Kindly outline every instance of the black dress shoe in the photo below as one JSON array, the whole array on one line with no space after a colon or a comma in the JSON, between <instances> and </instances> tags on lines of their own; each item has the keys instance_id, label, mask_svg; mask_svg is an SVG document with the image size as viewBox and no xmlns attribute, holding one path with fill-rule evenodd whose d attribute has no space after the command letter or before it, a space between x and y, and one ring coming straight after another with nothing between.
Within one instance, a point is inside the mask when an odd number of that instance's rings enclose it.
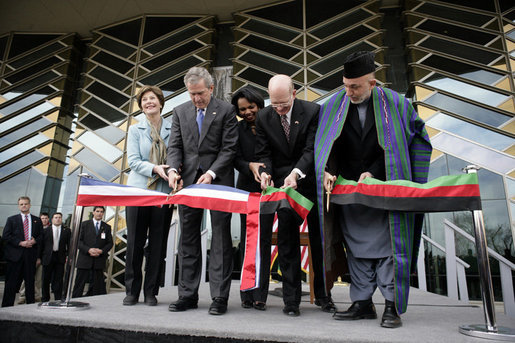
<instances>
[{"instance_id":1,"label":"black dress shoe","mask_svg":"<svg viewBox=\"0 0 515 343\"><path fill-rule=\"evenodd\" d=\"M158 302L156 297L153 295L148 295L150 296L145 296L145 297L144 301L145 305L152 306L156 306Z\"/></svg>"},{"instance_id":2,"label":"black dress shoe","mask_svg":"<svg viewBox=\"0 0 515 343\"><path fill-rule=\"evenodd\" d=\"M212 315L221 315L227 312L227 299L225 298L220 297L216 297L211 304L208 313Z\"/></svg>"},{"instance_id":3,"label":"black dress shoe","mask_svg":"<svg viewBox=\"0 0 515 343\"><path fill-rule=\"evenodd\" d=\"M180 312L185 311L189 309L194 309L198 308L197 301L189 298L180 297L176 302L170 304L169 307L169 311L176 312Z\"/></svg>"},{"instance_id":4,"label":"black dress shoe","mask_svg":"<svg viewBox=\"0 0 515 343\"><path fill-rule=\"evenodd\" d=\"M320 306L322 311L325 312L329 313L333 313L337 311L337 309L331 297L323 297L315 300L315 305Z\"/></svg>"},{"instance_id":5,"label":"black dress shoe","mask_svg":"<svg viewBox=\"0 0 515 343\"><path fill-rule=\"evenodd\" d=\"M245 300L241 302L242 309L243 308L248 309L253 307L253 302L250 300Z\"/></svg>"},{"instance_id":6,"label":"black dress shoe","mask_svg":"<svg viewBox=\"0 0 515 343\"><path fill-rule=\"evenodd\" d=\"M385 309L382 317L381 326L387 328L397 328L402 326L402 322L400 316L399 316L395 307L395 303L390 301L386 300L385 307Z\"/></svg>"},{"instance_id":7,"label":"black dress shoe","mask_svg":"<svg viewBox=\"0 0 515 343\"><path fill-rule=\"evenodd\" d=\"M138 298L136 296L132 295L127 295L123 300L123 305L129 306L134 305L138 302Z\"/></svg>"},{"instance_id":8,"label":"black dress shoe","mask_svg":"<svg viewBox=\"0 0 515 343\"><path fill-rule=\"evenodd\" d=\"M283 313L289 316L296 317L300 315L300 313L299 306L295 304L286 304L283 309Z\"/></svg>"},{"instance_id":9,"label":"black dress shoe","mask_svg":"<svg viewBox=\"0 0 515 343\"><path fill-rule=\"evenodd\" d=\"M264 311L266 310L266 303L257 301L253 303L253 308L257 310Z\"/></svg>"},{"instance_id":10,"label":"black dress shoe","mask_svg":"<svg viewBox=\"0 0 515 343\"><path fill-rule=\"evenodd\" d=\"M369 319L376 319L377 317L375 307L371 299L370 300L356 301L350 306L348 310L340 312L335 312L332 317L337 320L346 320Z\"/></svg>"}]
</instances>

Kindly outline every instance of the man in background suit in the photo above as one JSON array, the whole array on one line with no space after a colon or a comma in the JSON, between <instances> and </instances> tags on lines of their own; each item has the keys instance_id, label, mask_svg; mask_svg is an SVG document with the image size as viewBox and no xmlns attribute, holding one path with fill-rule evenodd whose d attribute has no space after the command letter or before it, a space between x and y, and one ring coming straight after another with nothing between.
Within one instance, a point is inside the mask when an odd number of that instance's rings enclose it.
<instances>
[{"instance_id":1,"label":"man in background suit","mask_svg":"<svg viewBox=\"0 0 515 343\"><path fill-rule=\"evenodd\" d=\"M292 187L311 200L315 199L314 167L313 156L314 141L318 120L319 105L294 98L296 94L291 78L285 75L276 75L270 79L268 88L271 105L260 111L257 117L257 137L256 156L258 161L264 163L265 167L260 168L261 186L264 190L269 182L283 188ZM280 268L283 276L283 300L285 304L283 311L288 316L298 316L301 297L301 278L299 224L290 210L282 210L277 213L279 222L278 233L278 248ZM326 293L323 277L322 250L316 207L314 207L308 216L309 235L313 265L314 279L314 287L316 302L325 312L335 312L335 305ZM261 229L265 230L266 236L262 243L263 249L261 267L261 279L263 283L259 288L267 299L270 259L270 243L274 215L261 215Z\"/></svg>"},{"instance_id":2,"label":"man in background suit","mask_svg":"<svg viewBox=\"0 0 515 343\"><path fill-rule=\"evenodd\" d=\"M183 79L192 100L174 108L172 119L172 130L169 141L167 163L170 167L169 172L169 184L172 190L194 184L216 184L230 186L234 185L233 161L237 146L238 136L236 114L233 105L212 97L214 85L211 75L205 68L193 67L187 73ZM198 289L201 276L201 233L200 228L204 210L179 205L181 233L179 244L179 274L178 287L179 299L169 306L169 310L174 312L197 308L198 298ZM209 265L209 279L211 295L213 301L209 309L209 314L218 315L226 313L232 273L232 241L230 229L231 213L211 211L212 234Z\"/></svg>"},{"instance_id":3,"label":"man in background suit","mask_svg":"<svg viewBox=\"0 0 515 343\"><path fill-rule=\"evenodd\" d=\"M42 277L42 270L43 268L41 264L41 260L39 257L36 261L35 280L35 301L40 303L41 299ZM46 212L41 212L40 217L43 226L43 230L50 226L49 214ZM23 304L26 302L25 297L25 282L23 282L20 288L20 294L18 304ZM38 246L41 247L41 245Z\"/></svg>"},{"instance_id":4,"label":"man in background suit","mask_svg":"<svg viewBox=\"0 0 515 343\"><path fill-rule=\"evenodd\" d=\"M81 297L83 294L85 283L90 281L90 273L93 273L93 283L89 285L87 296L106 294L106 288L103 274L106 264L107 256L113 245L111 230L111 226L102 221L104 213L104 207L100 206L95 206L93 210L93 219L85 221L81 224L81 228L78 245L79 250L77 262L77 272L72 297Z\"/></svg>"},{"instance_id":5,"label":"man in background suit","mask_svg":"<svg viewBox=\"0 0 515 343\"><path fill-rule=\"evenodd\" d=\"M71 234L71 230L62 225L62 214L57 212L52 215L52 225L43 231L43 237L41 251L41 259L43 267L42 303L50 301L50 283L52 286L55 301L60 301L62 296L62 292L64 272L64 267L68 253Z\"/></svg>"},{"instance_id":6,"label":"man in background suit","mask_svg":"<svg viewBox=\"0 0 515 343\"><path fill-rule=\"evenodd\" d=\"M5 247L5 258L7 262L4 293L2 303L2 307L13 306L16 294L23 279L25 282L25 287L26 303L34 303L34 277L36 265L36 261L38 257L38 246L41 242L43 230L41 220L36 216L30 215L30 209L31 205L29 197L23 196L18 199L18 207L21 213L8 218L3 231L3 240L6 242Z\"/></svg>"}]
</instances>

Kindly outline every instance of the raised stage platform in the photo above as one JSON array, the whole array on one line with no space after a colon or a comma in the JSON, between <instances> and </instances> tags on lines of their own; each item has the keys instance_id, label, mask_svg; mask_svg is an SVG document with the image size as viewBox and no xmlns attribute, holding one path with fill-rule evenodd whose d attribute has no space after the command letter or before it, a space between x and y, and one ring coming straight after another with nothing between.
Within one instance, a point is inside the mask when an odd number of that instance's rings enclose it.
<instances>
[{"instance_id":1,"label":"raised stage platform","mask_svg":"<svg viewBox=\"0 0 515 343\"><path fill-rule=\"evenodd\" d=\"M379 318L375 320L364 320L345 322L333 320L330 314L321 312L318 307L309 303L309 296L304 296L301 306L301 317L292 318L282 314L282 300L275 296L269 296L267 310L263 312L252 309L241 309L237 283L233 282L228 312L221 316L211 316L207 312L210 301L208 284L201 284L199 308L180 313L168 312L168 305L178 297L176 287L162 288L158 297L159 304L153 308L140 303L134 306L122 306L123 292L79 299L90 303L90 309L80 311L67 309L39 309L37 304L23 305L0 309L0 342L28 342L32 343L49 342L189 342L389 342L488 342L488 340L466 336L458 332L458 326L468 324L485 324L482 306L470 305L412 288L408 310L402 317L403 327L396 329L386 329L379 326L384 302L378 291L374 297ZM346 309L350 304L348 286L338 285L333 290L333 298L340 309ZM515 320L504 315L497 308L497 325L515 328ZM281 284L271 284L272 290Z\"/></svg>"}]
</instances>

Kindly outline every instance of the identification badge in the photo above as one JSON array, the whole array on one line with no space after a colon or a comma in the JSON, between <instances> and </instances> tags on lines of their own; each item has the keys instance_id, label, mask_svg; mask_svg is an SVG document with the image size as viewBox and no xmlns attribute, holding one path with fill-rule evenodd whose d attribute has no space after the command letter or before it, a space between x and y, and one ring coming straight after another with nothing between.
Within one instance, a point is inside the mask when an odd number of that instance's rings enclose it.
<instances>
[{"instance_id":1,"label":"identification badge","mask_svg":"<svg viewBox=\"0 0 515 343\"><path fill-rule=\"evenodd\" d=\"M101 239L106 239L106 235L105 232L102 232L101 235Z\"/></svg>"}]
</instances>

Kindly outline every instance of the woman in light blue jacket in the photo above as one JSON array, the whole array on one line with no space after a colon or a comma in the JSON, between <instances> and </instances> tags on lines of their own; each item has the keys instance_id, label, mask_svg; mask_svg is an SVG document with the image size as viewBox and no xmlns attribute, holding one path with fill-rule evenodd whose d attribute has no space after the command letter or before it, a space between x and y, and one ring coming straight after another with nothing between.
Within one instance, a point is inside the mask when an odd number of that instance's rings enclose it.
<instances>
[{"instance_id":1,"label":"woman in light blue jacket","mask_svg":"<svg viewBox=\"0 0 515 343\"><path fill-rule=\"evenodd\" d=\"M164 260L166 253L166 244L173 210L167 204L161 207L153 206L126 206L127 240L125 277L126 296L123 301L123 305L133 305L138 302L143 280L142 265L145 244L148 238L148 248L146 257L145 278L143 286L144 300L145 304L151 306L157 305L157 295L161 281L164 277ZM128 178L127 185L169 193L166 159L168 141L171 129L171 123L161 117L161 112L164 105L164 95L158 87L152 86L145 86L138 92L137 99L138 105L145 115L143 120L129 128L127 143L127 151L128 163L131 170Z\"/></svg>"}]
</instances>

